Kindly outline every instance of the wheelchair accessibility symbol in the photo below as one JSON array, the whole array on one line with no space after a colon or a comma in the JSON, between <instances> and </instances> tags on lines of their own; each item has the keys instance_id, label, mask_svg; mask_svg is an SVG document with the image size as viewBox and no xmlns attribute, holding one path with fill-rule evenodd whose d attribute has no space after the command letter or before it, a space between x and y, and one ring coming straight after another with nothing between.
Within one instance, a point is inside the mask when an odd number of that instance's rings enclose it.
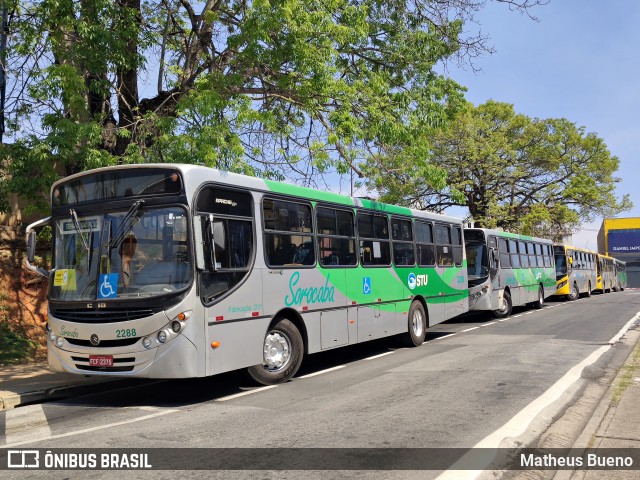
<instances>
[{"instance_id":1,"label":"wheelchair accessibility symbol","mask_svg":"<svg viewBox=\"0 0 640 480\"><path fill-rule=\"evenodd\" d=\"M363 280L363 293L364 295L371 294L371 281L370 277L364 277Z\"/></svg>"},{"instance_id":2,"label":"wheelchair accessibility symbol","mask_svg":"<svg viewBox=\"0 0 640 480\"><path fill-rule=\"evenodd\" d=\"M100 283L98 291L98 299L117 298L117 291L118 273L112 273L110 274L101 274L99 280Z\"/></svg>"}]
</instances>

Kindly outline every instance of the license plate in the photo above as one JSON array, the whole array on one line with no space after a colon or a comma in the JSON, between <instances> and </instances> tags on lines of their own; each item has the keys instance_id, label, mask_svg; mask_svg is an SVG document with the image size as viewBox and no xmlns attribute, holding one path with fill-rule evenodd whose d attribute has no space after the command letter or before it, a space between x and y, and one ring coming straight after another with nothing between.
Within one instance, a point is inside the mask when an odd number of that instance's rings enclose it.
<instances>
[{"instance_id":1,"label":"license plate","mask_svg":"<svg viewBox=\"0 0 640 480\"><path fill-rule=\"evenodd\" d=\"M89 355L89 362L90 366L105 367L113 367L113 356L109 355Z\"/></svg>"}]
</instances>

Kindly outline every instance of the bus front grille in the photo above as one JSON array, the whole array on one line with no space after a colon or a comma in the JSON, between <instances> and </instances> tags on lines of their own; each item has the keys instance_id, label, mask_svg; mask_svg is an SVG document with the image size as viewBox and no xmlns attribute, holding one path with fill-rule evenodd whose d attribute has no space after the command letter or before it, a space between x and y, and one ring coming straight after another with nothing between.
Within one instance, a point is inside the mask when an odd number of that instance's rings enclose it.
<instances>
[{"instance_id":1,"label":"bus front grille","mask_svg":"<svg viewBox=\"0 0 640 480\"><path fill-rule=\"evenodd\" d=\"M160 311L160 309L144 308L108 308L104 309L51 309L51 315L58 319L78 323L103 323L122 322L141 319L151 316Z\"/></svg>"},{"instance_id":2,"label":"bus front grille","mask_svg":"<svg viewBox=\"0 0 640 480\"><path fill-rule=\"evenodd\" d=\"M79 346L95 348L111 348L116 347L129 346L135 344L141 337L133 337L124 339L108 340L101 340L98 346L93 346L89 340L85 340L65 337L65 340L70 344Z\"/></svg>"}]
</instances>

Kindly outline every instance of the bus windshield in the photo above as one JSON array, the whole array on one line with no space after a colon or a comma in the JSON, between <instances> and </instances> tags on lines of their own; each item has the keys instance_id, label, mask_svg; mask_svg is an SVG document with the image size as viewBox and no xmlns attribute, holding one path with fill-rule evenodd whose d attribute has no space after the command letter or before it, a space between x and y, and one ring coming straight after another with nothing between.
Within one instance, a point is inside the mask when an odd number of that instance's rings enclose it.
<instances>
[{"instance_id":1,"label":"bus windshield","mask_svg":"<svg viewBox=\"0 0 640 480\"><path fill-rule=\"evenodd\" d=\"M186 287L191 281L191 269L189 264L187 215L184 209L177 207L145 207L138 203L127 210L97 215L80 216L73 209L71 216L55 220L54 271L50 288L50 299L55 300L84 301L139 298L166 294Z\"/></svg>"},{"instance_id":2,"label":"bus windshield","mask_svg":"<svg viewBox=\"0 0 640 480\"><path fill-rule=\"evenodd\" d=\"M561 254L555 253L555 266L556 274L558 281L563 276L567 275L567 262L565 254Z\"/></svg>"},{"instance_id":3,"label":"bus windshield","mask_svg":"<svg viewBox=\"0 0 640 480\"><path fill-rule=\"evenodd\" d=\"M465 245L467 258L467 272L469 281L477 280L488 276L489 272L487 252L487 247L485 244L477 243L468 243Z\"/></svg>"}]
</instances>

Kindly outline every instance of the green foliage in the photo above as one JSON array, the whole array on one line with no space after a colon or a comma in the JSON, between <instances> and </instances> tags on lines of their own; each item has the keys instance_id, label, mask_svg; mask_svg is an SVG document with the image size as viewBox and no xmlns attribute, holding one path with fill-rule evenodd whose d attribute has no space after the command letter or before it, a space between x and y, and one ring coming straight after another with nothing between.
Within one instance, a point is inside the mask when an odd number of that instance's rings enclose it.
<instances>
[{"instance_id":1,"label":"green foliage","mask_svg":"<svg viewBox=\"0 0 640 480\"><path fill-rule=\"evenodd\" d=\"M33 342L14 330L5 322L0 322L0 365L9 365L23 363L34 359L37 348L37 345Z\"/></svg>"},{"instance_id":2,"label":"green foliage","mask_svg":"<svg viewBox=\"0 0 640 480\"><path fill-rule=\"evenodd\" d=\"M433 189L445 186L443 169L428 163L431 133L448 123L462 102L463 87L435 72L436 64L454 56L482 51L482 37L467 38L462 26L484 2L415 0L402 2L376 0L310 0L174 2L151 0L34 0L13 3L9 0L12 26L8 61L15 97L10 99L9 128L18 140L12 146L7 188L33 200L34 209L46 210L46 199L52 180L91 168L124 163L161 162L190 162L263 177L313 182L318 174L355 171L362 178L361 166L368 161L410 162L417 154L421 159L413 174L422 177ZM538 1L511 2L525 10ZM139 85L144 86L144 100L138 92ZM157 74L155 91L150 76Z\"/></svg>"},{"instance_id":3,"label":"green foliage","mask_svg":"<svg viewBox=\"0 0 640 480\"><path fill-rule=\"evenodd\" d=\"M535 119L516 113L510 104L491 101L477 107L467 104L447 127L436 131L423 144L431 143L430 153L415 154L413 162L403 156L406 150L388 149L381 160L371 159L366 170L374 187L389 201L439 210L454 205L466 205L476 225L491 228L499 227L528 234L557 238L575 231L581 222L590 221L596 216L611 216L631 208L631 203L626 195L619 199L615 196L615 186L618 180L614 175L620 165L617 157L611 155L602 139L565 119ZM426 169L438 169L439 176Z\"/></svg>"}]
</instances>

